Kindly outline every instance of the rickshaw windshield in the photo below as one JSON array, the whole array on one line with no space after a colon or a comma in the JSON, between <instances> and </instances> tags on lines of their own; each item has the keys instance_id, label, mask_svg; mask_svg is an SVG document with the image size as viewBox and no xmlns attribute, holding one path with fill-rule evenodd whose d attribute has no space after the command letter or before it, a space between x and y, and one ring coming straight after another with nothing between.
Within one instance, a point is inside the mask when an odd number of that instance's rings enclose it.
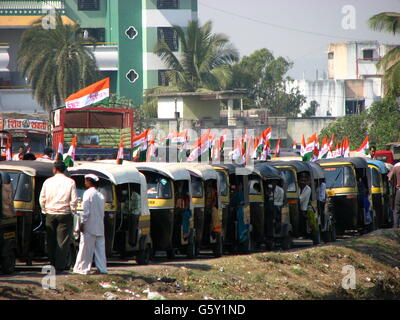
<instances>
[{"instance_id":1,"label":"rickshaw windshield","mask_svg":"<svg viewBox=\"0 0 400 320\"><path fill-rule=\"evenodd\" d=\"M201 179L197 177L191 176L192 195L195 198L202 198L203 196L203 184Z\"/></svg>"},{"instance_id":2,"label":"rickshaw windshield","mask_svg":"<svg viewBox=\"0 0 400 320\"><path fill-rule=\"evenodd\" d=\"M10 177L13 191L14 199L14 201L18 201L29 202L32 200L32 181L31 177L23 173L12 172L8 172Z\"/></svg>"},{"instance_id":3,"label":"rickshaw windshield","mask_svg":"<svg viewBox=\"0 0 400 320\"><path fill-rule=\"evenodd\" d=\"M379 187L381 186L380 179L380 173L375 169L371 167L369 167L369 174L371 178L372 187Z\"/></svg>"},{"instance_id":4,"label":"rickshaw windshield","mask_svg":"<svg viewBox=\"0 0 400 320\"><path fill-rule=\"evenodd\" d=\"M252 195L260 195L261 193L261 185L259 180L255 179L251 179L250 181L249 179L249 194Z\"/></svg>"},{"instance_id":5,"label":"rickshaw windshield","mask_svg":"<svg viewBox=\"0 0 400 320\"><path fill-rule=\"evenodd\" d=\"M288 169L281 169L282 174L283 173L285 180L287 184L287 192L296 192L296 185L294 172Z\"/></svg>"},{"instance_id":6,"label":"rickshaw windshield","mask_svg":"<svg viewBox=\"0 0 400 320\"><path fill-rule=\"evenodd\" d=\"M146 176L147 182L147 190L148 198L153 199L171 199L172 197L172 189L170 180L162 176L152 175L154 174L150 174Z\"/></svg>"},{"instance_id":7,"label":"rickshaw windshield","mask_svg":"<svg viewBox=\"0 0 400 320\"><path fill-rule=\"evenodd\" d=\"M113 200L112 184L108 181L100 178L99 183L98 190L101 192L104 197L106 203L111 203ZM83 198L83 194L86 190L86 188L84 184L84 178L82 177L74 177L74 179L76 183L76 189L79 200Z\"/></svg>"},{"instance_id":8,"label":"rickshaw windshield","mask_svg":"<svg viewBox=\"0 0 400 320\"><path fill-rule=\"evenodd\" d=\"M227 196L228 194L228 187L227 178L224 172L220 171L221 170L216 170L217 173L220 181L220 192L219 192L221 196Z\"/></svg>"},{"instance_id":9,"label":"rickshaw windshield","mask_svg":"<svg viewBox=\"0 0 400 320\"><path fill-rule=\"evenodd\" d=\"M356 186L356 179L353 171L351 167L347 166L342 166L340 167L323 167L324 172L326 179L326 186L328 189L331 188L354 187Z\"/></svg>"}]
</instances>

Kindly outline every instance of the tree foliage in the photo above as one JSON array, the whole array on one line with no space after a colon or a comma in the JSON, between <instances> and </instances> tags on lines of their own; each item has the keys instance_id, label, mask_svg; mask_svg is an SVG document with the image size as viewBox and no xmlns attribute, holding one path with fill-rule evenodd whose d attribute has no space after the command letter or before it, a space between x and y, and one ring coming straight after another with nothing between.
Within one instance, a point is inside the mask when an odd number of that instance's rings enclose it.
<instances>
[{"instance_id":1,"label":"tree foliage","mask_svg":"<svg viewBox=\"0 0 400 320\"><path fill-rule=\"evenodd\" d=\"M396 100L393 96L387 96L385 99L379 102L375 102L366 112L358 115L351 115L339 118L320 132L320 138L327 136L329 137L333 134L335 134L335 141L340 141L348 136L351 144L351 149L355 149L359 147L367 135L369 136L370 143L376 145L378 149L384 149L384 144L391 142L395 142L400 140L400 112L398 104Z\"/></svg>"},{"instance_id":2,"label":"tree foliage","mask_svg":"<svg viewBox=\"0 0 400 320\"><path fill-rule=\"evenodd\" d=\"M291 79L285 75L292 68L292 63L281 57L276 58L268 49L264 48L254 52L251 55L243 57L240 61L232 66L232 81L230 85L231 89L239 88L248 90L248 94L244 100L245 105L255 106L259 108L266 108L270 115L296 117L300 111L300 107L305 101L305 97L300 94L299 90L293 89L287 93L286 84Z\"/></svg>"},{"instance_id":3,"label":"tree foliage","mask_svg":"<svg viewBox=\"0 0 400 320\"><path fill-rule=\"evenodd\" d=\"M18 68L27 79L29 84L32 88L34 96L39 104L46 111L50 113L54 106L61 106L69 95L95 82L99 79L97 66L95 58L91 50L85 46L91 39L83 39L82 35L79 31L79 25L64 25L60 15L56 15L56 27L53 29L43 29L41 19L34 22L31 28L26 30L22 35L19 47L17 60Z\"/></svg>"},{"instance_id":4,"label":"tree foliage","mask_svg":"<svg viewBox=\"0 0 400 320\"><path fill-rule=\"evenodd\" d=\"M376 66L384 71L384 77L385 89L386 93L391 94L395 96L400 96L400 46L396 46L389 50L385 55L381 61ZM376 15L370 18L368 22L371 29L378 31L391 33L394 35L399 34L400 30L400 13L392 12L384 12Z\"/></svg>"}]
</instances>

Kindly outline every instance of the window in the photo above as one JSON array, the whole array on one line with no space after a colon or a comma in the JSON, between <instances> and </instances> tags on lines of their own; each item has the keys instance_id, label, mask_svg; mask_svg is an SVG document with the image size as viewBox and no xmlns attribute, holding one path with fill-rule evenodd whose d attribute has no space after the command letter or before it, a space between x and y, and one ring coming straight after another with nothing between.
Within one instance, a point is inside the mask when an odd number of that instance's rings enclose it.
<instances>
[{"instance_id":1,"label":"window","mask_svg":"<svg viewBox=\"0 0 400 320\"><path fill-rule=\"evenodd\" d=\"M78 10L87 11L92 11L99 10L99 0L78 0Z\"/></svg>"},{"instance_id":2,"label":"window","mask_svg":"<svg viewBox=\"0 0 400 320\"><path fill-rule=\"evenodd\" d=\"M192 196L195 198L202 198L203 196L203 184L201 179L193 176L191 176L191 182L192 192Z\"/></svg>"},{"instance_id":3,"label":"window","mask_svg":"<svg viewBox=\"0 0 400 320\"><path fill-rule=\"evenodd\" d=\"M174 28L166 27L160 27L156 30L158 30L158 41L160 42L164 41L172 51L178 51L179 47L178 40L178 36L177 32Z\"/></svg>"},{"instance_id":4,"label":"window","mask_svg":"<svg viewBox=\"0 0 400 320\"><path fill-rule=\"evenodd\" d=\"M179 7L179 0L157 0L157 9L178 9Z\"/></svg>"},{"instance_id":5,"label":"window","mask_svg":"<svg viewBox=\"0 0 400 320\"><path fill-rule=\"evenodd\" d=\"M249 180L249 194L252 195L260 195L261 193L261 184L259 180Z\"/></svg>"},{"instance_id":6,"label":"window","mask_svg":"<svg viewBox=\"0 0 400 320\"><path fill-rule=\"evenodd\" d=\"M345 167L327 167L323 169L324 171L325 176L326 180L326 186L328 189L331 188L354 187L355 187L356 183L356 180L352 168L347 166L343 166Z\"/></svg>"},{"instance_id":7,"label":"window","mask_svg":"<svg viewBox=\"0 0 400 320\"><path fill-rule=\"evenodd\" d=\"M169 84L169 80L166 73L168 71L166 70L158 70L158 85L161 86L168 86Z\"/></svg>"},{"instance_id":8,"label":"window","mask_svg":"<svg viewBox=\"0 0 400 320\"><path fill-rule=\"evenodd\" d=\"M345 109L346 115L360 114L361 113L365 110L365 100L346 100L345 105Z\"/></svg>"},{"instance_id":9,"label":"window","mask_svg":"<svg viewBox=\"0 0 400 320\"><path fill-rule=\"evenodd\" d=\"M150 173L148 174L144 174L146 175L147 185L147 190L148 198L153 199L171 199L172 197L172 190L171 181L161 176L154 174Z\"/></svg>"},{"instance_id":10,"label":"window","mask_svg":"<svg viewBox=\"0 0 400 320\"><path fill-rule=\"evenodd\" d=\"M100 179L98 183L98 189L103 196L106 203L112 203L113 201L113 192L112 185L110 181L104 179ZM86 191L85 182L84 176L75 176L71 177L73 178L76 184L76 188L77 194L79 201L82 201L84 191L85 192Z\"/></svg>"},{"instance_id":11,"label":"window","mask_svg":"<svg viewBox=\"0 0 400 320\"><path fill-rule=\"evenodd\" d=\"M365 49L367 50L363 50L363 59L372 59L373 57L373 50L371 49Z\"/></svg>"},{"instance_id":12,"label":"window","mask_svg":"<svg viewBox=\"0 0 400 320\"><path fill-rule=\"evenodd\" d=\"M296 187L296 182L294 173L290 170L286 169L281 169L281 173L282 172L284 176L284 180L285 180L288 187L287 186L287 191L290 192L296 192L297 188Z\"/></svg>"},{"instance_id":13,"label":"window","mask_svg":"<svg viewBox=\"0 0 400 320\"><path fill-rule=\"evenodd\" d=\"M84 39L86 36L93 39L97 42L105 42L105 28L86 28L80 30Z\"/></svg>"},{"instance_id":14,"label":"window","mask_svg":"<svg viewBox=\"0 0 400 320\"><path fill-rule=\"evenodd\" d=\"M32 178L26 174L13 172L9 172L10 177L13 191L14 199L16 201L30 202L32 198Z\"/></svg>"},{"instance_id":15,"label":"window","mask_svg":"<svg viewBox=\"0 0 400 320\"><path fill-rule=\"evenodd\" d=\"M331 59L329 60L334 59L334 52L329 52L328 55L328 59Z\"/></svg>"},{"instance_id":16,"label":"window","mask_svg":"<svg viewBox=\"0 0 400 320\"><path fill-rule=\"evenodd\" d=\"M228 183L227 178L224 172L220 171L221 170L216 170L218 177L218 179L220 183L219 195L223 196L227 196L228 194Z\"/></svg>"}]
</instances>

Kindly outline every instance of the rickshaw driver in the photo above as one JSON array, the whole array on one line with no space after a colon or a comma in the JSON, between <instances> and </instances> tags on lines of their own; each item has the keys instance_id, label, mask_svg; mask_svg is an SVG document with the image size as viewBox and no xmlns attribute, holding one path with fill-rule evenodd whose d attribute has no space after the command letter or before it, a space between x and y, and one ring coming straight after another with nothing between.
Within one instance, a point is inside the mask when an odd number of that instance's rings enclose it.
<instances>
[{"instance_id":1,"label":"rickshaw driver","mask_svg":"<svg viewBox=\"0 0 400 320\"><path fill-rule=\"evenodd\" d=\"M281 224L281 210L283 205L284 199L284 190L278 185L278 181L276 180L271 180L271 184L269 186L270 189L272 189L273 195L274 214L275 222L275 232L278 233L280 232Z\"/></svg>"},{"instance_id":2,"label":"rickshaw driver","mask_svg":"<svg viewBox=\"0 0 400 320\"><path fill-rule=\"evenodd\" d=\"M300 197L299 195L300 205L300 211L303 215L305 218L307 215L307 210L311 195L311 187L309 186L310 182L310 177L305 173L301 173L299 177Z\"/></svg>"},{"instance_id":3,"label":"rickshaw driver","mask_svg":"<svg viewBox=\"0 0 400 320\"><path fill-rule=\"evenodd\" d=\"M136 215L140 215L141 211L141 200L139 195L136 191L132 191L129 199L128 190L122 190L122 195L124 196L125 200L125 201L121 203L121 208L123 212L124 213L129 214L131 213Z\"/></svg>"}]
</instances>

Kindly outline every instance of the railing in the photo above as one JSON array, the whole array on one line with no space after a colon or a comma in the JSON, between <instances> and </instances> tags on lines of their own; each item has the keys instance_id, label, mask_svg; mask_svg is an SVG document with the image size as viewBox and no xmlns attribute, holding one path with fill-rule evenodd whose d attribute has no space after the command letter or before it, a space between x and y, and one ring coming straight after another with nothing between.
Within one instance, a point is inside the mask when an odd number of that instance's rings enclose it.
<instances>
[{"instance_id":1,"label":"railing","mask_svg":"<svg viewBox=\"0 0 400 320\"><path fill-rule=\"evenodd\" d=\"M65 13L65 0L44 0L38 1L30 0L32 1L18 0L4 0L0 2L0 15L33 15L42 14L42 10L45 9L54 8L61 13Z\"/></svg>"}]
</instances>

